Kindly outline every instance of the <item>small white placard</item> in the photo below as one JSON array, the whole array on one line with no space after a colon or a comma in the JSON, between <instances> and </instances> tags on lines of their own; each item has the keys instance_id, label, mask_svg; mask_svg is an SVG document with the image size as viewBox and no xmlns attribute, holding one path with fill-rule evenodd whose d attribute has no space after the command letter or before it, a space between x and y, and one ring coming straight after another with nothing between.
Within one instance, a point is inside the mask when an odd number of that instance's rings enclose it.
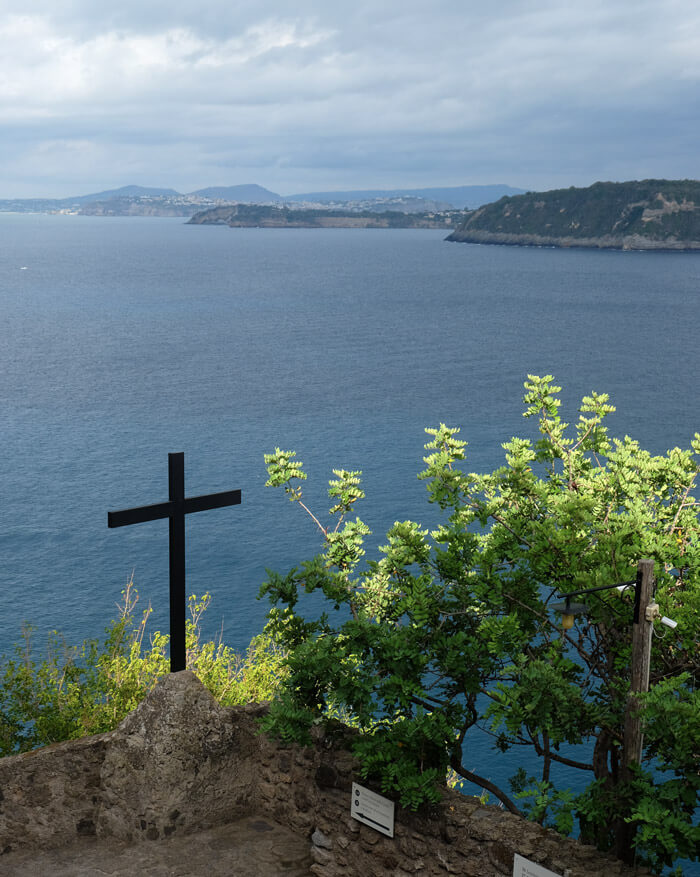
<instances>
[{"instance_id":1,"label":"small white placard","mask_svg":"<svg viewBox=\"0 0 700 877\"><path fill-rule=\"evenodd\" d=\"M559 877L561 876L535 863L531 862L518 854L515 854L514 860L513 877Z\"/></svg>"},{"instance_id":2,"label":"small white placard","mask_svg":"<svg viewBox=\"0 0 700 877\"><path fill-rule=\"evenodd\" d=\"M353 782L352 786L351 817L390 837L394 837L394 802L379 795Z\"/></svg>"}]
</instances>

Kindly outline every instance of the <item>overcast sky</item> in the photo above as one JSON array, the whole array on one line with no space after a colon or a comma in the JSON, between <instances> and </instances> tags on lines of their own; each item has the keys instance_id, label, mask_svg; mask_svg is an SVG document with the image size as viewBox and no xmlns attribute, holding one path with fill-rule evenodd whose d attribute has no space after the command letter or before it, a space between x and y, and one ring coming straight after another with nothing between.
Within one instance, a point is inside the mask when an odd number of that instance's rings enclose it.
<instances>
[{"instance_id":1,"label":"overcast sky","mask_svg":"<svg viewBox=\"0 0 700 877\"><path fill-rule=\"evenodd\" d=\"M497 183L535 189L648 177L697 178L700 153L700 4L691 0L478 0L294 0L116 0L0 0L0 198L76 195L129 184L172 187L185 192L206 186L257 183L282 194L315 190L439 186Z\"/></svg>"}]
</instances>

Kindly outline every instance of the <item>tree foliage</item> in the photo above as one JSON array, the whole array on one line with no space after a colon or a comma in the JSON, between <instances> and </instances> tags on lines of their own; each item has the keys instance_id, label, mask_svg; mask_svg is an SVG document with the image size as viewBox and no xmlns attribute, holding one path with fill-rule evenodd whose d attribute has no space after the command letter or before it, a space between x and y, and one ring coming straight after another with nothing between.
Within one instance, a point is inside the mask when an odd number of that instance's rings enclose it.
<instances>
[{"instance_id":1,"label":"tree foliage","mask_svg":"<svg viewBox=\"0 0 700 877\"><path fill-rule=\"evenodd\" d=\"M368 526L349 515L362 496L358 472L335 471L331 487L331 525L325 526L303 503L302 482L306 477L293 452L277 450L265 458L272 486L281 487L313 517L323 539L320 554L284 575L270 572L263 590L272 601L268 627L289 649L287 676L267 725L285 739L308 740L311 725L338 716L359 729L355 745L364 773L405 806L414 808L438 798L447 770L482 787L508 808L569 833L577 820L583 837L626 858L635 844L638 858L660 868L679 857L698 858L700 831L693 818L698 799L698 633L700 613L700 527L694 490L698 476L699 434L688 450L673 449L658 457L644 450L632 438L610 439L604 419L615 410L606 395L594 393L583 398L578 419L572 426L561 420L559 392L551 376L529 376L525 386L525 417L538 422L536 438L514 438L504 444L505 465L480 475L465 470L466 447L457 430L443 425L430 430L423 472L429 499L443 511L443 522L431 533L413 521L395 522L376 558L362 562ZM633 589L590 594L588 610L568 632L551 606L558 594L633 580L641 557L655 560L656 599L663 614L679 622L676 630L658 630L653 642L650 690L644 705L645 729L643 765L626 772L623 729L629 679ZM476 728L486 727L494 737L494 754L515 747L540 760L539 777L516 773L509 792L470 769L469 746ZM581 771L583 793L556 787L553 768L558 763ZM303 595L312 591L326 597L322 615L304 611ZM571 744L587 744L588 757L572 756Z\"/></svg>"}]
</instances>

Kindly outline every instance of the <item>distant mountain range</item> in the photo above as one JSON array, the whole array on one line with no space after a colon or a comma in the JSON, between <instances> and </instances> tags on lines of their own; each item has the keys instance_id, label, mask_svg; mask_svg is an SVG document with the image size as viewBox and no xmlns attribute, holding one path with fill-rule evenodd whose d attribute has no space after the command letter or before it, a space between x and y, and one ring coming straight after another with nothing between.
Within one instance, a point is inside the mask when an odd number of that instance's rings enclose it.
<instances>
[{"instance_id":1,"label":"distant mountain range","mask_svg":"<svg viewBox=\"0 0 700 877\"><path fill-rule=\"evenodd\" d=\"M282 196L256 184L245 184L233 186L218 186L201 189L191 193L191 195L217 200L256 204L271 203L277 203L285 200Z\"/></svg>"},{"instance_id":2,"label":"distant mountain range","mask_svg":"<svg viewBox=\"0 0 700 877\"><path fill-rule=\"evenodd\" d=\"M81 204L123 198L158 197L163 197L180 196L180 193L173 189L144 187L136 185L128 185L117 189L113 189L87 195L71 197L63 199L58 199L61 203L72 204Z\"/></svg>"},{"instance_id":3,"label":"distant mountain range","mask_svg":"<svg viewBox=\"0 0 700 877\"><path fill-rule=\"evenodd\" d=\"M170 188L159 188L131 185L89 194L60 199L0 199L0 210L84 212L105 215L187 215L199 208L224 202L233 203L264 204L304 203L314 205L354 205L359 209L388 209L406 212L475 208L506 195L512 195L524 191L507 185L443 187L419 189L359 190L312 192L283 196L256 184L208 187L184 194Z\"/></svg>"},{"instance_id":4,"label":"distant mountain range","mask_svg":"<svg viewBox=\"0 0 700 877\"><path fill-rule=\"evenodd\" d=\"M692 180L650 180L618 183L600 182L586 188L572 188L507 197L483 206L467 215L462 225L447 240L472 243L597 248L633 250L700 250L700 182Z\"/></svg>"}]
</instances>

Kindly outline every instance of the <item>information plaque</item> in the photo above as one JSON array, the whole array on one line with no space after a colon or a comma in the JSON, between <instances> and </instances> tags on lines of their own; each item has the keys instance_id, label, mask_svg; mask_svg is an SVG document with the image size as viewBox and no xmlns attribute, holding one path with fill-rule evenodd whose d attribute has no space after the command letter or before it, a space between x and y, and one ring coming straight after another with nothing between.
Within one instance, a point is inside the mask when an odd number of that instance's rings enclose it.
<instances>
[{"instance_id":1,"label":"information plaque","mask_svg":"<svg viewBox=\"0 0 700 877\"><path fill-rule=\"evenodd\" d=\"M518 854L515 854L513 872L513 877L559 877L561 876L535 863L531 862Z\"/></svg>"},{"instance_id":2,"label":"information plaque","mask_svg":"<svg viewBox=\"0 0 700 877\"><path fill-rule=\"evenodd\" d=\"M394 802L379 795L353 782L352 787L351 816L355 819L367 825L377 831L390 837L394 837Z\"/></svg>"}]
</instances>

